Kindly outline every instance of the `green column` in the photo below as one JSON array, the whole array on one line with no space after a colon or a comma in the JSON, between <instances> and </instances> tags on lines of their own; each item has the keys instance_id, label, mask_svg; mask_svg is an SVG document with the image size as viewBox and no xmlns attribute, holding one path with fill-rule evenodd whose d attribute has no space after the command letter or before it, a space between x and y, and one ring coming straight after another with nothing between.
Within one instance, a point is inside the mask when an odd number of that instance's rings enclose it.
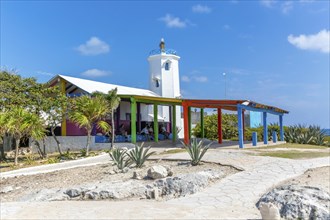
<instances>
[{"instance_id":1,"label":"green column","mask_svg":"<svg viewBox=\"0 0 330 220\"><path fill-rule=\"evenodd\" d=\"M174 104L172 107L172 139L174 143L177 139L177 135L176 124L176 107Z\"/></svg>"},{"instance_id":2,"label":"green column","mask_svg":"<svg viewBox=\"0 0 330 220\"><path fill-rule=\"evenodd\" d=\"M201 119L200 117L201 130L202 138L206 137L205 136L204 127L204 109L202 108L200 109Z\"/></svg>"},{"instance_id":3,"label":"green column","mask_svg":"<svg viewBox=\"0 0 330 220\"><path fill-rule=\"evenodd\" d=\"M154 141L157 142L158 142L158 132L159 134L158 129L159 129L158 126L159 128L158 123L158 105L156 104L155 103L153 107L154 109L153 108L154 114Z\"/></svg>"},{"instance_id":4,"label":"green column","mask_svg":"<svg viewBox=\"0 0 330 220\"><path fill-rule=\"evenodd\" d=\"M188 129L189 139L191 139L191 107L188 107Z\"/></svg>"},{"instance_id":5,"label":"green column","mask_svg":"<svg viewBox=\"0 0 330 220\"><path fill-rule=\"evenodd\" d=\"M131 143L136 143L136 113L137 107L136 102L134 98L131 98Z\"/></svg>"}]
</instances>

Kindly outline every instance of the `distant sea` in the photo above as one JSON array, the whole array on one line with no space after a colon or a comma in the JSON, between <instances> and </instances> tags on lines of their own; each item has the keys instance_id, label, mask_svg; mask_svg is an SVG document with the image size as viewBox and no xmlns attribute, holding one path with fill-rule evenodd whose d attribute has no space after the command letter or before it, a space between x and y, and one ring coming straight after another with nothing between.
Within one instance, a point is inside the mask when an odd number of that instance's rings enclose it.
<instances>
[{"instance_id":1,"label":"distant sea","mask_svg":"<svg viewBox=\"0 0 330 220\"><path fill-rule=\"evenodd\" d=\"M324 135L330 136L330 129L322 129L322 131L326 134Z\"/></svg>"}]
</instances>

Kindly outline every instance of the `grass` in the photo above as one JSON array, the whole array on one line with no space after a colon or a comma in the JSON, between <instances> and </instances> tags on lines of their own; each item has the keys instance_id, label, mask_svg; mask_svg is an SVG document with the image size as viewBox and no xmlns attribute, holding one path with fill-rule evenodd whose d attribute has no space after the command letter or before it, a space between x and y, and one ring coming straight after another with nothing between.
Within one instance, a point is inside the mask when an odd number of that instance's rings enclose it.
<instances>
[{"instance_id":1,"label":"grass","mask_svg":"<svg viewBox=\"0 0 330 220\"><path fill-rule=\"evenodd\" d=\"M283 144L275 145L271 146L261 147L254 148L255 150L262 149L272 149L281 148L298 149L328 149L328 147L326 146L312 145L304 144L300 144L287 143ZM251 150L251 148L246 148L247 150Z\"/></svg>"},{"instance_id":2,"label":"grass","mask_svg":"<svg viewBox=\"0 0 330 220\"><path fill-rule=\"evenodd\" d=\"M330 156L330 154L325 152L305 152L292 150L290 151L279 151L267 152L258 154L258 156L265 156L276 157L292 159L307 159L321 157L325 157Z\"/></svg>"}]
</instances>

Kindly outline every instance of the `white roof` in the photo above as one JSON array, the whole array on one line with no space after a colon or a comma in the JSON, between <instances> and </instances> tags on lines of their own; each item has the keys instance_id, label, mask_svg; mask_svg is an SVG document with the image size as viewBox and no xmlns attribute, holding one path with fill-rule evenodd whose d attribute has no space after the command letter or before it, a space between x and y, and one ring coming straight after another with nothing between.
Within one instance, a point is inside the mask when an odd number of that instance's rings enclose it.
<instances>
[{"instance_id":1,"label":"white roof","mask_svg":"<svg viewBox=\"0 0 330 220\"><path fill-rule=\"evenodd\" d=\"M89 80L78 78L67 76L62 75L58 75L58 76L71 83L83 90L89 93L91 93L97 91L104 93L109 93L107 92L111 90L117 88L117 94L120 95L134 95L147 96L160 97L157 94L149 90L130 87L111 84L100 82Z\"/></svg>"}]
</instances>

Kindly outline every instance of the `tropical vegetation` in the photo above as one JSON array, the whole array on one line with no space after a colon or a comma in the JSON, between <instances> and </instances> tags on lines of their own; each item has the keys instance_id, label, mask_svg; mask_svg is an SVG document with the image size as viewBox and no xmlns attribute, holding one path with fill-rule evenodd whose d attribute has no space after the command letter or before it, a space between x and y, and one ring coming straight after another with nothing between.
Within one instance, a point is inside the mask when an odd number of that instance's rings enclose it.
<instances>
[{"instance_id":1,"label":"tropical vegetation","mask_svg":"<svg viewBox=\"0 0 330 220\"><path fill-rule=\"evenodd\" d=\"M71 101L71 111L69 112L69 116L70 120L76 123L80 127L85 129L87 133L86 156L90 155L89 154L89 149L91 141L91 136L94 125L105 133L110 131L110 125L105 121L108 111L108 105L107 101L104 96L98 96L92 97L85 95L69 100Z\"/></svg>"}]
</instances>

